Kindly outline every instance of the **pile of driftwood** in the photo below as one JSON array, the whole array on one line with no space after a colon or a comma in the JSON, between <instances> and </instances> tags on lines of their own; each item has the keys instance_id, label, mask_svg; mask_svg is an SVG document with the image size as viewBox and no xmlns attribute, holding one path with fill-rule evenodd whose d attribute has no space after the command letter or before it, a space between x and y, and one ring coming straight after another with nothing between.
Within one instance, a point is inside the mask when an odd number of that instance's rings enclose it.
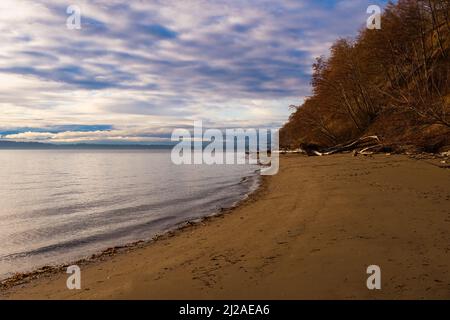
<instances>
[{"instance_id":1,"label":"pile of driftwood","mask_svg":"<svg viewBox=\"0 0 450 320\"><path fill-rule=\"evenodd\" d=\"M359 154L364 155L370 155L382 151L384 147L380 140L378 136L366 136L353 141L342 144L337 145L329 148L321 149L320 150L314 146L310 146L304 145L300 146L299 151L310 156L320 156L331 155L336 153L345 152L352 152L355 156Z\"/></svg>"}]
</instances>

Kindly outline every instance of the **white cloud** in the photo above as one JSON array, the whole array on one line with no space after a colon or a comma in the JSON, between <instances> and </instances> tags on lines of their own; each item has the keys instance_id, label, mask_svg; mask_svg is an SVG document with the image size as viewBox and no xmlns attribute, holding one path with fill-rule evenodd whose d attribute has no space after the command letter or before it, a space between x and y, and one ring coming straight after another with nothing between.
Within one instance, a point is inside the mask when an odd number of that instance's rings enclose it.
<instances>
[{"instance_id":1,"label":"white cloud","mask_svg":"<svg viewBox=\"0 0 450 320\"><path fill-rule=\"evenodd\" d=\"M303 97L309 94L309 78L314 57L327 53L327 49L335 38L353 34L365 19L366 0L351 1L340 0L332 7L326 2L287 0L278 1L260 0L229 1L225 0L156 1L81 0L76 3L82 8L82 30L69 30L65 27L67 0L1 0L0 5L0 41L2 48L0 55L0 132L12 128L27 128L27 132L12 134L13 139L46 140L57 142L102 139L152 139L139 133L128 136L122 129L137 128L144 131L153 131L191 123L192 119L202 119L212 125L223 126L244 125L248 126L281 125L289 115L288 105L299 103ZM32 132L29 129L68 124L89 125L108 124L119 130L85 133L49 134Z\"/></svg>"}]
</instances>

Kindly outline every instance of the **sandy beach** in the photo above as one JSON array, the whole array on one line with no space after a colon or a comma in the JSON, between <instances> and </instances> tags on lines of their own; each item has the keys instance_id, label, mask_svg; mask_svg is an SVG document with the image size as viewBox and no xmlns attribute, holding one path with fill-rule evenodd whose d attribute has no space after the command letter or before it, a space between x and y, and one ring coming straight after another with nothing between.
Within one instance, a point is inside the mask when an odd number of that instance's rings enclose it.
<instances>
[{"instance_id":1,"label":"sandy beach","mask_svg":"<svg viewBox=\"0 0 450 320\"><path fill-rule=\"evenodd\" d=\"M45 274L38 279L6 289L0 295L0 299L450 299L450 172L423 160L417 160L401 155L378 155L367 157L344 154L326 157L282 156L279 175L264 178L261 189L240 206L222 215L165 236L153 243L80 265L82 274L82 289L69 291L66 287L67 274L61 272ZM366 288L366 268L370 265L377 265L381 267L382 289L371 291Z\"/></svg>"}]
</instances>

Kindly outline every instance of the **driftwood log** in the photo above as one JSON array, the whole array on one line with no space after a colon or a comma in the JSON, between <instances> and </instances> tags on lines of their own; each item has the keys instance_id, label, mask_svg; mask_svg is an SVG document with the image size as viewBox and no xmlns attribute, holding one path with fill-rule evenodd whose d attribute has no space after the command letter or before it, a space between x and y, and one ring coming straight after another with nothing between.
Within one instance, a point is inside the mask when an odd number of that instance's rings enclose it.
<instances>
[{"instance_id":1,"label":"driftwood log","mask_svg":"<svg viewBox=\"0 0 450 320\"><path fill-rule=\"evenodd\" d=\"M383 149L383 146L378 136L367 136L345 143L341 144L328 148L323 149L319 149L314 146L300 146L300 152L306 154L310 156L324 156L342 152L348 152L353 151L355 155L360 154L365 155L369 155L374 153Z\"/></svg>"}]
</instances>

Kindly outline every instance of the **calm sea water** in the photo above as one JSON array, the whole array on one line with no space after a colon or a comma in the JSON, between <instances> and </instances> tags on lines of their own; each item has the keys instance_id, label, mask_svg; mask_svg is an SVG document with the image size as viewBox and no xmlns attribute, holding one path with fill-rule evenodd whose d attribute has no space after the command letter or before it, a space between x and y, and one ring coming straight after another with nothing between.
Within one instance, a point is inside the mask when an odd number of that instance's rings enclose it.
<instances>
[{"instance_id":1,"label":"calm sea water","mask_svg":"<svg viewBox=\"0 0 450 320\"><path fill-rule=\"evenodd\" d=\"M256 166L246 165L216 165L178 166L171 164L169 150L136 150L132 151L92 150L0 150L0 278L5 278L15 272L29 271L41 266L74 261L113 246L150 238L183 222L215 213L221 208L232 206L257 186Z\"/></svg>"}]
</instances>

